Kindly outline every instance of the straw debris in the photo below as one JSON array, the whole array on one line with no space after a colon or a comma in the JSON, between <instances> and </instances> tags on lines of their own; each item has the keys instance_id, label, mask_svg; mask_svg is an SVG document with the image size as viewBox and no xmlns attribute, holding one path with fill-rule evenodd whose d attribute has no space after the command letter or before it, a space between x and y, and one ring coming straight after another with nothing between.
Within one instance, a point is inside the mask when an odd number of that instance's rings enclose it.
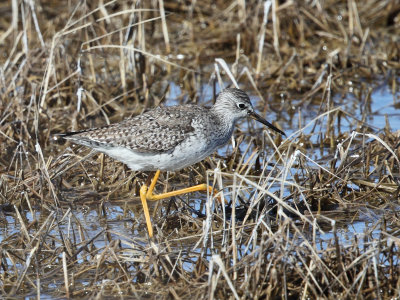
<instances>
[{"instance_id":1,"label":"straw debris","mask_svg":"<svg viewBox=\"0 0 400 300\"><path fill-rule=\"evenodd\" d=\"M253 299L298 298L341 299L395 299L400 297L399 236L399 133L393 129L395 120L387 117L385 124L373 123L375 92L385 86L393 98L392 109L398 109L400 64L400 5L398 1L338 1L95 1L25 1L9 0L0 4L0 251L0 293L1 297L100 298ZM159 192L206 181L219 191L220 201L210 195L192 194L156 203L151 207L155 229L155 240L148 240L137 192L148 174L131 172L126 166L101 154L54 139L55 134L113 123L159 105L191 102L210 106L220 87L237 84L251 95L256 109L289 134L287 139L272 135L250 122L241 125L235 135L235 142L199 164L175 173L164 174L156 188Z\"/></svg>"}]
</instances>

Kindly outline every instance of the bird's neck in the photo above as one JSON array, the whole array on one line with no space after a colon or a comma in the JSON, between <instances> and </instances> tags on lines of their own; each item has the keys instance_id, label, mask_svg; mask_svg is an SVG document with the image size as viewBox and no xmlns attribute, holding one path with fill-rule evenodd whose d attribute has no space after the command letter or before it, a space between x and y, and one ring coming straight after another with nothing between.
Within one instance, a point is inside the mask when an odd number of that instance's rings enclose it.
<instances>
[{"instance_id":1,"label":"bird's neck","mask_svg":"<svg viewBox=\"0 0 400 300\"><path fill-rule=\"evenodd\" d=\"M229 113L229 107L227 108L223 106L225 105L218 104L220 105L215 105L210 108L210 111L213 116L227 127L233 127L235 124L237 120L236 119L233 115Z\"/></svg>"},{"instance_id":2,"label":"bird's neck","mask_svg":"<svg viewBox=\"0 0 400 300\"><path fill-rule=\"evenodd\" d=\"M210 113L212 120L213 118L213 122L219 130L212 134L216 135L219 140L219 144L224 144L229 140L232 135L237 120L231 116L227 110L223 110L213 107L210 109Z\"/></svg>"}]
</instances>

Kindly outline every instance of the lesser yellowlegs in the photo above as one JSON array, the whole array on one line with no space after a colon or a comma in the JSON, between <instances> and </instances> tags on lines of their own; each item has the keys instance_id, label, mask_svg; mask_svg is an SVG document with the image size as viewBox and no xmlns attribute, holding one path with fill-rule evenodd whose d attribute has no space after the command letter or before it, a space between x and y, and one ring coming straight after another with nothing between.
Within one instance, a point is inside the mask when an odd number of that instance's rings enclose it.
<instances>
[{"instance_id":1,"label":"lesser yellowlegs","mask_svg":"<svg viewBox=\"0 0 400 300\"><path fill-rule=\"evenodd\" d=\"M247 94L239 89L229 88L222 91L218 96L215 103L211 108L207 108L194 105L183 105L167 107L159 107L134 117L125 119L121 122L103 127L62 134L64 138L76 143L92 148L126 164L131 169L137 171L157 171L150 185L146 184L141 187L140 194L148 229L149 237L153 237L153 231L147 201L155 201L190 192L212 190L205 184L199 185L171 192L155 195L153 191L161 170L166 171L178 170L198 162L210 155L219 147L227 143L232 135L236 122L242 118L249 117L258 121L284 136L284 131L278 129L255 112Z\"/></svg>"}]
</instances>

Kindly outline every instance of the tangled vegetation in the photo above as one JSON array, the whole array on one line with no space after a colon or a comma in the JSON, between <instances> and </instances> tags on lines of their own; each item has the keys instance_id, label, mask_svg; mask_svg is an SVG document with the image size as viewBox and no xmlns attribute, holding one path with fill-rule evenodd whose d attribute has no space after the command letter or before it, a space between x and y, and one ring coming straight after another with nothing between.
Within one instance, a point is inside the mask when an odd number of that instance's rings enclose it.
<instances>
[{"instance_id":1,"label":"tangled vegetation","mask_svg":"<svg viewBox=\"0 0 400 300\"><path fill-rule=\"evenodd\" d=\"M399 140L395 118L386 117L384 124L373 123L375 93L384 87L394 99L390 107L394 116L400 100L400 3L394 0L258 1L134 1L30 1L8 0L0 4L0 248L0 293L2 297L98 298L255 299L395 299L400 297ZM220 88L237 84L251 95L256 110L287 133L287 139L271 134L255 123L245 121L235 131L235 141L202 162L175 173L164 173L157 186L158 191L207 182L219 191L220 199L198 192L152 204L155 238L149 241L138 192L148 174L130 171L125 165L88 149L54 139L54 134L110 124L159 105L190 103L210 106Z\"/></svg>"}]
</instances>

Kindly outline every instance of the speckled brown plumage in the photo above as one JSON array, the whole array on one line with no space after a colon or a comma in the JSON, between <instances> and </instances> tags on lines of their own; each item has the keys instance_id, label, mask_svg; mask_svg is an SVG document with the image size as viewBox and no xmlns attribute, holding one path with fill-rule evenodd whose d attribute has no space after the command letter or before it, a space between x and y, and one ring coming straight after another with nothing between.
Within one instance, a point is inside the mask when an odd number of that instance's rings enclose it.
<instances>
[{"instance_id":1,"label":"speckled brown plumage","mask_svg":"<svg viewBox=\"0 0 400 300\"><path fill-rule=\"evenodd\" d=\"M185 139L189 134L193 132L192 121L200 116L207 115L208 108L191 105L183 106L159 107L134 117L126 119L119 123L113 124L99 128L86 130L74 133L70 133L72 139L79 139L81 143L88 144L92 144L98 146L102 145L107 147L120 146L125 147L143 153L152 153L169 151L175 147Z\"/></svg>"},{"instance_id":2,"label":"speckled brown plumage","mask_svg":"<svg viewBox=\"0 0 400 300\"><path fill-rule=\"evenodd\" d=\"M123 120L122 122L99 128L63 134L61 136L74 142L105 153L112 157L125 163L132 169L149 171L156 170L176 170L190 165L202 160L213 152L219 147L227 143L232 135L236 122L245 117L250 117L257 120L278 132L284 133L255 113L249 98L246 93L238 89L226 89L220 93L214 106L207 108L194 105L186 105L156 108L137 116Z\"/></svg>"}]
</instances>

